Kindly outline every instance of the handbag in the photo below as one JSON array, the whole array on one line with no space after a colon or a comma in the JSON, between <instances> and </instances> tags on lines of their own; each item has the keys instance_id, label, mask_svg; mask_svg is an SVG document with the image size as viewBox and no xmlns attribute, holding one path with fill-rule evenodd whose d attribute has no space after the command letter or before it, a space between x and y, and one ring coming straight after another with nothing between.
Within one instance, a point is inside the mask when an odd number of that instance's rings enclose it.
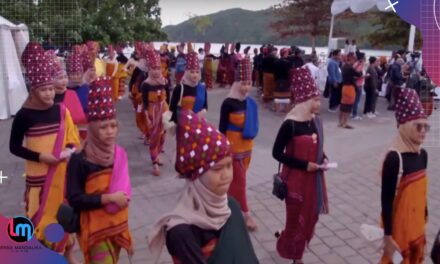
<instances>
[{"instance_id":1,"label":"handbag","mask_svg":"<svg viewBox=\"0 0 440 264\"><path fill-rule=\"evenodd\" d=\"M162 114L162 123L165 131L172 129L176 126L176 123L170 119L172 119L173 112L169 111L170 110L166 111ZM181 105L181 101L183 96L184 87L182 83L181 85L181 90L180 97L178 105L179 106Z\"/></svg>"},{"instance_id":2,"label":"handbag","mask_svg":"<svg viewBox=\"0 0 440 264\"><path fill-rule=\"evenodd\" d=\"M280 167L281 169L281 162L278 167L278 173L274 174L273 177L273 185L272 194L282 201L287 197L288 190L287 189L287 185L281 176L281 172Z\"/></svg>"},{"instance_id":3,"label":"handbag","mask_svg":"<svg viewBox=\"0 0 440 264\"><path fill-rule=\"evenodd\" d=\"M440 229L436 236L431 253L431 258L434 264L440 264Z\"/></svg>"},{"instance_id":4,"label":"handbag","mask_svg":"<svg viewBox=\"0 0 440 264\"><path fill-rule=\"evenodd\" d=\"M278 171L277 173L273 175L273 185L272 194L282 201L287 197L288 193L288 188L286 183L282 177L281 168L281 163L279 163L278 167ZM293 123L292 124L292 137L293 137L295 133L295 129Z\"/></svg>"},{"instance_id":5,"label":"handbag","mask_svg":"<svg viewBox=\"0 0 440 264\"><path fill-rule=\"evenodd\" d=\"M70 205L66 204L61 204L59 208L57 213L56 218L58 222L63 228L65 232L70 233L76 233L80 231L80 213L74 210Z\"/></svg>"}]
</instances>

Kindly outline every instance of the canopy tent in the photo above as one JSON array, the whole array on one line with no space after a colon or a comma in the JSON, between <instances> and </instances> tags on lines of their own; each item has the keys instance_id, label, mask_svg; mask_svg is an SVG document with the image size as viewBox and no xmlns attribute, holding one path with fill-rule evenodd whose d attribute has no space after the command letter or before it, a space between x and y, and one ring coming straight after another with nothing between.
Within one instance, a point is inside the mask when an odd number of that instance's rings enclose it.
<instances>
[{"instance_id":1,"label":"canopy tent","mask_svg":"<svg viewBox=\"0 0 440 264\"><path fill-rule=\"evenodd\" d=\"M375 7L379 10L384 12L394 10L390 6L390 2L387 0L334 0L331 7L331 11L332 15L330 31L329 38L329 43L333 36L333 32L335 16L340 14L349 9L354 13L361 13L366 12L370 10ZM415 26L411 25L408 48L409 52L414 50Z\"/></svg>"},{"instance_id":2,"label":"canopy tent","mask_svg":"<svg viewBox=\"0 0 440 264\"><path fill-rule=\"evenodd\" d=\"M28 94L22 72L20 60L21 55L25 47L29 41L29 34L27 26L23 24L16 25L1 16L0 17L0 120L6 119L15 114L20 109Z\"/></svg>"}]
</instances>

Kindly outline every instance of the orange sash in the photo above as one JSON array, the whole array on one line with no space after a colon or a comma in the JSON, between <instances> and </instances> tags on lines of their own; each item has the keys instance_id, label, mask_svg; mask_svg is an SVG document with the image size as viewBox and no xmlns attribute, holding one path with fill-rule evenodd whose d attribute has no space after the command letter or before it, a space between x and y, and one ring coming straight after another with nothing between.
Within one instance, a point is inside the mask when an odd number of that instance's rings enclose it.
<instances>
[{"instance_id":1,"label":"orange sash","mask_svg":"<svg viewBox=\"0 0 440 264\"><path fill-rule=\"evenodd\" d=\"M128 208L125 208L113 214L106 212L103 207L99 209L86 211L81 212L80 223L79 243L85 258L86 264L90 262L90 250L92 246L104 240L109 239L114 243L120 247L126 249L130 256L133 252L132 239L128 227ZM92 174L88 176L85 190L86 194L94 195L106 193L109 187L111 177L112 173L112 169L107 169Z\"/></svg>"},{"instance_id":2,"label":"orange sash","mask_svg":"<svg viewBox=\"0 0 440 264\"><path fill-rule=\"evenodd\" d=\"M393 228L392 233L393 238L399 246L402 251L402 255L404 259L403 264L414 264L423 263L424 255L424 250L426 242L425 233L425 228L427 221L426 215L427 201L427 182L428 182L425 171L422 170L403 177L397 188L397 193L393 207ZM392 263L384 257L381 263Z\"/></svg>"},{"instance_id":3,"label":"orange sash","mask_svg":"<svg viewBox=\"0 0 440 264\"><path fill-rule=\"evenodd\" d=\"M341 103L346 105L350 105L354 104L356 96L356 91L354 86L352 85L344 85L342 88L342 96Z\"/></svg>"}]
</instances>

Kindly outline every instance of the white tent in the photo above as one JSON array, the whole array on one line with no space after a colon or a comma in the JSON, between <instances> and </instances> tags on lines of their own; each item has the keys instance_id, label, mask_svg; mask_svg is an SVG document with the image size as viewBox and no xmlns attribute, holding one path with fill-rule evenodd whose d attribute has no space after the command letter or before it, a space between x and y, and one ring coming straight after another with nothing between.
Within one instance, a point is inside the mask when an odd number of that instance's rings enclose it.
<instances>
[{"instance_id":1,"label":"white tent","mask_svg":"<svg viewBox=\"0 0 440 264\"><path fill-rule=\"evenodd\" d=\"M6 119L15 114L20 108L27 97L28 94L22 72L20 61L21 54L29 41L29 34L27 26L23 24L17 25L0 16L0 120Z\"/></svg>"},{"instance_id":2,"label":"white tent","mask_svg":"<svg viewBox=\"0 0 440 264\"><path fill-rule=\"evenodd\" d=\"M329 44L333 36L333 32L334 22L335 16L342 13L350 8L353 13L361 13L366 12L375 7L379 10L384 12L387 11L392 11L393 9L390 3L396 2L398 1L380 0L334 0L331 7L332 18L329 39ZM414 47L415 31L415 26L411 25L408 48L409 51L413 51Z\"/></svg>"}]
</instances>

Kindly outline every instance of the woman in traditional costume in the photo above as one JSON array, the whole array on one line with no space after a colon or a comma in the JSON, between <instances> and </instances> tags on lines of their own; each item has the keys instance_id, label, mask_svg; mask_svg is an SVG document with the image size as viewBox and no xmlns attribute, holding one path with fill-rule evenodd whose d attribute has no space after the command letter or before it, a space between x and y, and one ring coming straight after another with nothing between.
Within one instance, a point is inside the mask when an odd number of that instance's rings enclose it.
<instances>
[{"instance_id":1,"label":"woman in traditional costume","mask_svg":"<svg viewBox=\"0 0 440 264\"><path fill-rule=\"evenodd\" d=\"M160 153L162 152L165 140L165 132L162 121L162 116L164 112L168 111L169 85L167 80L163 76L161 70L161 59L159 54L151 47L147 52L148 78L143 83L141 87L144 110L146 117L146 122L149 133L149 146L150 154L153 165L153 175L160 176L160 171L159 166L163 165L159 158Z\"/></svg>"},{"instance_id":2,"label":"woman in traditional costume","mask_svg":"<svg viewBox=\"0 0 440 264\"><path fill-rule=\"evenodd\" d=\"M129 75L128 71L125 66L128 62L128 58L123 54L121 45L120 47L119 45L116 49L118 55L116 58L118 62L118 66L117 71L115 77L119 82L118 95L118 100L121 100L124 95L125 95L126 89L126 82L127 78Z\"/></svg>"},{"instance_id":3,"label":"woman in traditional costume","mask_svg":"<svg viewBox=\"0 0 440 264\"><path fill-rule=\"evenodd\" d=\"M95 81L90 87L88 121L88 136L81 151L72 155L70 159L67 171L67 198L74 211L80 214L78 239L86 264L117 264L121 249L125 249L130 257L133 253L133 244L128 225L128 205L131 195L131 189L127 155L124 149L115 143L119 127L112 99L111 81L106 76Z\"/></svg>"},{"instance_id":4,"label":"woman in traditional costume","mask_svg":"<svg viewBox=\"0 0 440 264\"><path fill-rule=\"evenodd\" d=\"M246 175L250 164L253 145L253 139L258 135L258 107L255 101L248 95L252 82L252 66L248 57L239 61L236 72L235 81L232 86L230 94L223 102L221 107L219 129L228 139L231 144L231 149L233 160L233 180L229 190L228 194L236 199L240 204L245 220L247 228L252 231L256 230L257 226L252 218L248 207L246 195Z\"/></svg>"},{"instance_id":5,"label":"woman in traditional costume","mask_svg":"<svg viewBox=\"0 0 440 264\"><path fill-rule=\"evenodd\" d=\"M426 115L415 89L399 88L397 92L396 117L398 125L398 133L385 158L382 169L382 189L381 193L382 219L384 230L384 252L381 263L386 264L391 264L395 251L399 251L403 258L403 264L415 264L424 263L425 248L426 244L425 230L428 217L427 204L427 189L428 185L427 172L428 154L421 146L424 141L429 128Z\"/></svg>"},{"instance_id":6,"label":"woman in traditional costume","mask_svg":"<svg viewBox=\"0 0 440 264\"><path fill-rule=\"evenodd\" d=\"M230 60L231 60L229 53L228 55L229 44L225 44L227 45L222 47L220 51L220 55L219 64L217 70L217 75L216 82L219 83L220 87L225 87L228 83L228 68L230 64Z\"/></svg>"},{"instance_id":7,"label":"woman in traditional costume","mask_svg":"<svg viewBox=\"0 0 440 264\"><path fill-rule=\"evenodd\" d=\"M175 209L161 217L153 227L148 238L151 252L158 258L165 244L173 259L173 263L212 264L218 263L239 264L254 264L258 263L249 235L246 229L240 207L234 198L226 196L233 177L232 161L228 139L202 118L190 111L184 110L179 112L177 134L176 170L183 178L187 179L187 184Z\"/></svg>"},{"instance_id":8,"label":"woman in traditional costume","mask_svg":"<svg viewBox=\"0 0 440 264\"><path fill-rule=\"evenodd\" d=\"M326 192L326 186L323 172L326 168L327 161L323 149L324 139L322 123L318 114L320 107L320 93L310 72L307 68L297 68L292 70L291 85L295 95L294 100L295 106L288 114L277 135L273 149L273 157L282 164L281 177L287 185L286 210L286 222L284 231L275 233L278 238L276 249L281 257L293 260L295 264L302 263L303 253L313 237L315 228L319 215L328 213L328 202Z\"/></svg>"},{"instance_id":9,"label":"woman in traditional costume","mask_svg":"<svg viewBox=\"0 0 440 264\"><path fill-rule=\"evenodd\" d=\"M216 57L210 53L211 43L206 43L204 44L204 48L205 54L203 66L203 73L205 84L208 90L209 89L213 89L213 84L214 86L213 79L213 69L212 71L213 65L213 61Z\"/></svg>"},{"instance_id":10,"label":"woman in traditional costume","mask_svg":"<svg viewBox=\"0 0 440 264\"><path fill-rule=\"evenodd\" d=\"M71 99L66 100L66 105L72 104L72 107L76 110L72 112L73 118L80 121L76 124L78 125L79 132L81 139L85 139L87 132L87 121L86 117L88 102L89 85L89 81L94 79L96 75L93 68L87 69L83 68L87 65L83 62L87 59L87 49L85 45L75 45L72 49L72 51L66 59L66 67L68 78L67 90L75 92L80 102L80 108L73 103L75 102L67 102ZM84 116L80 115L81 110L84 114ZM57 100L57 97L54 99Z\"/></svg>"},{"instance_id":11,"label":"woman in traditional costume","mask_svg":"<svg viewBox=\"0 0 440 264\"><path fill-rule=\"evenodd\" d=\"M46 54L40 44L32 42L26 46L21 59L28 78L31 84L30 95L16 115L12 125L10 143L10 149L11 153L25 160L26 188L25 192L26 216L31 219L35 228L35 236L43 244L54 251L65 254L66 259L71 263L77 263L74 259L72 253L73 242L66 233L62 240L56 243L49 242L45 237L45 229L49 225L57 222L56 217L58 209L64 200L67 159L74 150L80 143L78 132L73 122L69 111L64 104L54 104L55 94L53 72L50 64L53 58Z\"/></svg>"},{"instance_id":12,"label":"woman in traditional costume","mask_svg":"<svg viewBox=\"0 0 440 264\"><path fill-rule=\"evenodd\" d=\"M133 72L131 79L129 83L129 97L132 101L135 113L135 117L136 125L140 133L140 139L144 139L144 143L148 143L148 128L147 128L145 112L143 110L142 99L141 86L144 81L148 77L147 68L147 64L145 56L145 51L144 44L140 42L135 42L136 53L139 57L139 61L136 67Z\"/></svg>"},{"instance_id":13,"label":"woman in traditional costume","mask_svg":"<svg viewBox=\"0 0 440 264\"><path fill-rule=\"evenodd\" d=\"M186 70L182 80L182 83L177 85L173 90L170 105L170 110L173 114L171 119L176 122L177 120L177 113L179 109L191 110L195 113L203 117L205 115L208 108L207 92L204 84L200 82L201 78L199 63L197 53L191 50L187 55L187 59Z\"/></svg>"},{"instance_id":14,"label":"woman in traditional costume","mask_svg":"<svg viewBox=\"0 0 440 264\"><path fill-rule=\"evenodd\" d=\"M68 80L68 76L62 65L62 63L53 50L48 50L50 51L46 51L51 59L52 70L54 78L54 82L55 94L54 102L57 103L64 104L69 111L71 115L73 121L75 125L86 125L87 121L86 116L83 109L77 93L72 89L67 89Z\"/></svg>"},{"instance_id":15,"label":"woman in traditional costume","mask_svg":"<svg viewBox=\"0 0 440 264\"><path fill-rule=\"evenodd\" d=\"M108 45L108 57L105 61L106 67L106 76L110 78L112 83L112 98L115 103L118 99L119 95L119 81L116 77L116 74L118 70L118 62L116 59L116 54L114 49L112 45Z\"/></svg>"}]
</instances>

